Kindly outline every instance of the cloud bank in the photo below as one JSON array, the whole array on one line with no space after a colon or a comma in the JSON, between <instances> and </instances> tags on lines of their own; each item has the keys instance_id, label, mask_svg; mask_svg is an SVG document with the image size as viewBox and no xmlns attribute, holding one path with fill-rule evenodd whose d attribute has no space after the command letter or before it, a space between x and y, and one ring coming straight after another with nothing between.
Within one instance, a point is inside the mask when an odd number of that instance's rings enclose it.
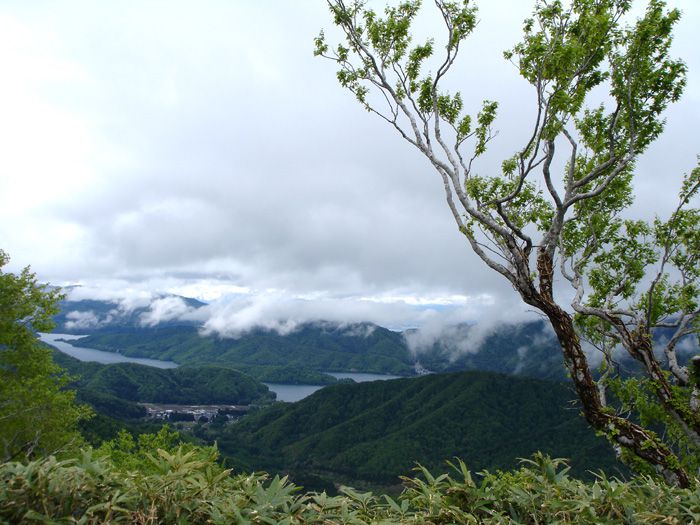
<instances>
[{"instance_id":1,"label":"cloud bank","mask_svg":"<svg viewBox=\"0 0 700 525\"><path fill-rule=\"evenodd\" d=\"M41 279L56 284L80 283L123 292L118 305L125 312L150 304L157 289L211 301L205 329L222 334L236 334L256 324L286 330L311 319L367 320L397 328L478 322L483 327L490 315L503 322L529 315L507 283L473 256L455 226L444 201L441 182L429 163L380 120L367 114L337 82L333 65L313 57L313 39L321 28L336 39L325 2L229 2L217 0L196 5L186 1L132 3L73 0L63 3L8 1L0 6L0 115L0 238L16 270L30 263ZM466 109L475 113L484 99L498 100L500 108L493 148L474 167L481 174L491 173L527 139L535 95L501 54L518 40L530 1L481 2L478 30L462 46L463 52L447 88L461 90ZM700 118L700 54L696 53L700 3L688 1L670 1L684 11L673 49L687 61L690 73L685 98L669 109L666 132L638 163L636 215L671 209L675 190L665 174L679 175L696 165L696 124ZM143 318L147 324L189 313L175 301L160 303ZM419 27L420 37L435 34L438 21L428 16Z\"/></svg>"}]
</instances>

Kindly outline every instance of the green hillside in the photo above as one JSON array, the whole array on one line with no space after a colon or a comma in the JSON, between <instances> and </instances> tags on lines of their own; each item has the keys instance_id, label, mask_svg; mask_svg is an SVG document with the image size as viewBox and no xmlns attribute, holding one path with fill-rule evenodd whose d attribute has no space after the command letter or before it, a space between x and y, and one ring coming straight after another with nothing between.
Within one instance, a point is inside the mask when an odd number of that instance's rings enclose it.
<instances>
[{"instance_id":1,"label":"green hillside","mask_svg":"<svg viewBox=\"0 0 700 525\"><path fill-rule=\"evenodd\" d=\"M329 384L335 381L323 371L379 373L408 376L413 375L417 363L434 372L480 370L563 381L565 376L559 348L552 334L546 331L541 321L514 325L502 325L482 337L472 335L473 326L462 326L457 333L420 348L417 354L408 343L415 331L396 332L368 323L342 326L329 323L309 323L288 334L259 329L243 334L237 338L222 338L215 336L203 336L193 326L162 326L150 328L133 328L115 327L98 332L81 339L73 344L108 351L118 351L127 356L170 360L180 363L216 363L234 367L262 381L315 384Z\"/></svg>"},{"instance_id":2,"label":"green hillside","mask_svg":"<svg viewBox=\"0 0 700 525\"><path fill-rule=\"evenodd\" d=\"M78 378L75 384L80 399L91 404L100 411L115 417L140 417L134 405L139 402L186 404L237 404L266 403L275 399L267 386L240 371L221 366L207 365L187 366L171 369L162 369L131 363L119 363L106 365L90 362L83 362L56 351L53 356L56 362Z\"/></svg>"},{"instance_id":3,"label":"green hillside","mask_svg":"<svg viewBox=\"0 0 700 525\"><path fill-rule=\"evenodd\" d=\"M205 365L168 369L154 368L132 363L120 363L109 365L105 365L90 377L81 381L81 387L110 393L118 397L132 401L158 403L195 404L249 404L271 398L268 388L250 377L236 370L219 366Z\"/></svg>"},{"instance_id":4,"label":"green hillside","mask_svg":"<svg viewBox=\"0 0 700 525\"><path fill-rule=\"evenodd\" d=\"M230 366L264 382L325 385L334 383L335 379L324 372L365 372L409 376L414 375L417 364L433 372L447 372L477 370L559 381L567 379L559 345L550 329L541 321L515 324L501 324L482 333L483 328L475 325L463 325L449 328L434 341L418 344L421 340L420 332L411 329L401 333L368 323L341 325L325 322L309 323L290 333L282 335L273 331L258 329L242 334L237 338L222 338L214 335L202 336L196 326L159 325L155 327L107 326L72 344L108 351L118 351L130 357L144 357L174 361L184 365L209 363ZM618 360L622 374L635 374L641 369L630 356L621 355ZM698 352L697 345L688 339L689 346L678 350L679 363L684 364ZM653 336L661 342L673 336L668 330L657 330Z\"/></svg>"},{"instance_id":5,"label":"green hillside","mask_svg":"<svg viewBox=\"0 0 700 525\"><path fill-rule=\"evenodd\" d=\"M472 470L512 468L520 457L527 457L539 450L552 455L571 459L574 472L580 475L591 469L606 469L614 473L619 467L608 444L593 435L570 401L576 397L565 384L479 372L465 372L358 384L340 384L327 387L297 403L275 405L226 428L216 439L222 452L244 468L291 472L302 477L312 474L330 478L388 485L396 482L399 475L408 474L417 461L435 472L446 470L445 460L459 455Z\"/></svg>"},{"instance_id":6,"label":"green hillside","mask_svg":"<svg viewBox=\"0 0 700 525\"><path fill-rule=\"evenodd\" d=\"M200 336L196 328L180 326L94 334L80 340L79 345L109 351L119 350L122 354L132 357L144 357L174 361L180 363L216 363L248 368L254 372L262 372L261 367L276 367L320 371L356 371L402 375L413 374L413 361L401 334L373 325L354 325L349 328L328 324L309 324L287 335L281 335L273 331L255 330L237 339Z\"/></svg>"}]
</instances>

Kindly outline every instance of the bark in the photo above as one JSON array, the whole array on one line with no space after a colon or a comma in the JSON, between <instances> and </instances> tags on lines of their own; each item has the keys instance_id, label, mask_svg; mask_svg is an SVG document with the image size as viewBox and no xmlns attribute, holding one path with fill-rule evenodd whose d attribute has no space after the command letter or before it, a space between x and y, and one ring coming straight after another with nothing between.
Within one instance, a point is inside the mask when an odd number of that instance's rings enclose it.
<instances>
[{"instance_id":1,"label":"bark","mask_svg":"<svg viewBox=\"0 0 700 525\"><path fill-rule=\"evenodd\" d=\"M640 328L632 333L629 348L629 353L644 365L647 375L654 386L654 391L659 401L667 413L677 421L690 441L700 448L700 421L697 416L692 410L685 411L677 409L685 402L678 399L674 393L661 366L653 353L652 336L647 331Z\"/></svg>"},{"instance_id":2,"label":"bark","mask_svg":"<svg viewBox=\"0 0 700 525\"><path fill-rule=\"evenodd\" d=\"M565 364L570 374L577 394L581 402L584 417L594 429L603 433L614 443L632 452L641 459L655 467L669 483L685 488L691 484L687 473L681 466L673 451L648 430L614 413L603 405L597 385L591 374L586 355L583 351L571 316L554 302L552 295L552 283L553 267L551 257L544 251L539 251L537 263L540 279L540 288L538 293L519 290L525 301L541 310L548 318L560 344Z\"/></svg>"}]
</instances>

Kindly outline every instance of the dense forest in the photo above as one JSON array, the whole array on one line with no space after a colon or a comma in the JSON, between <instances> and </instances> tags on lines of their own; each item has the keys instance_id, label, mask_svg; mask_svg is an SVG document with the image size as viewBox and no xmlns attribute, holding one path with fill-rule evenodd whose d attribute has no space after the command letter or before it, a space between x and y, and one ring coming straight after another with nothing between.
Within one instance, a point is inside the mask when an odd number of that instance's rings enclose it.
<instances>
[{"instance_id":1,"label":"dense forest","mask_svg":"<svg viewBox=\"0 0 700 525\"><path fill-rule=\"evenodd\" d=\"M518 457L526 457L538 450L571 460L575 474L585 476L589 470L604 469L611 473L620 471L608 446L588 432L571 400L575 397L566 384L483 372L464 372L358 384L346 383L328 387L295 404L279 403L230 425L196 425L192 433L205 443L217 443L228 462L252 470L266 470L292 474L292 478L326 488L334 486L330 480L340 477L352 483L386 487L393 485L418 462L438 472L445 468L444 460L457 454L476 470L514 467ZM214 365L189 365L174 369L161 369L128 363L104 365L80 361L55 351L54 358L76 378L77 399L92 406L100 416L83 427L92 435L101 433L102 438L113 437L121 419L127 427L146 414L141 402L192 404L266 404L273 398L266 386L236 370Z\"/></svg>"},{"instance_id":2,"label":"dense forest","mask_svg":"<svg viewBox=\"0 0 700 525\"><path fill-rule=\"evenodd\" d=\"M184 363L220 363L257 369L263 367L286 367L324 371L360 370L367 372L407 375L414 373L409 354L400 334L374 326L369 335L359 334L342 326L330 325L308 325L290 334L282 335L274 331L255 330L237 339L223 339L215 336L201 337L196 327L179 326L161 327L151 330L113 331L90 335L80 340L80 344L96 349L112 351L117 349L125 355L133 357L147 357Z\"/></svg>"},{"instance_id":3,"label":"dense forest","mask_svg":"<svg viewBox=\"0 0 700 525\"><path fill-rule=\"evenodd\" d=\"M203 336L195 325L171 322L151 327L141 325L139 321L145 309L120 316L107 313L118 311L117 304L98 301L62 301L61 313L55 317L59 325L57 332L76 332L73 326L66 323L66 312L76 312L103 320L98 325L76 331L90 335L72 344L108 351L117 351L131 357L146 357L185 363L216 363L234 367L262 381L295 384L330 384L336 380L324 372L346 371L389 374L406 376L415 374L416 366L436 372L467 370L482 370L556 380L565 380L565 373L554 336L541 321L497 325L484 332L480 327L462 325L448 337L440 337L425 344L411 344L422 337L417 331L396 332L370 323L342 325L328 322L308 323L287 334L261 329L249 331L236 338L220 338L215 335Z\"/></svg>"},{"instance_id":4,"label":"dense forest","mask_svg":"<svg viewBox=\"0 0 700 525\"><path fill-rule=\"evenodd\" d=\"M603 469L610 474L624 473L605 440L595 437L580 418L571 389L566 384L480 372L463 372L356 384L340 384L324 388L296 403L274 405L212 434L202 431L201 436L216 440L222 454L244 469L258 469L291 474L292 479L310 479L310 473L331 480L342 479L352 485L394 486L419 463L434 472L445 472L447 459L458 455L474 471L514 468L519 458L528 457L538 450L557 457L569 458L574 474L586 477L588 472Z\"/></svg>"},{"instance_id":5,"label":"dense forest","mask_svg":"<svg viewBox=\"0 0 700 525\"><path fill-rule=\"evenodd\" d=\"M331 323L310 323L289 334L281 334L271 330L257 329L233 339L201 335L197 327L174 324L155 327L128 327L107 325L97 332L78 340L68 341L74 345L121 353L130 357L142 357L173 361L183 364L214 364L232 367L264 382L276 383L325 385L334 383L336 379L325 372L362 372L408 376L415 375L417 368L438 372L480 370L525 377L562 381L568 378L553 334L541 320L529 322L495 325L483 333L475 326L463 325L448 337L437 339L416 352L409 343L417 331L395 332L380 326L369 324L343 326ZM617 355L616 366L622 376L637 375L641 370L640 365L627 355ZM690 341L685 347L678 350L678 362L684 365L697 350L697 345ZM659 329L654 338L661 344L672 336L668 330Z\"/></svg>"},{"instance_id":6,"label":"dense forest","mask_svg":"<svg viewBox=\"0 0 700 525\"><path fill-rule=\"evenodd\" d=\"M54 350L53 359L74 377L72 386L77 389L78 400L89 404L103 415L120 419L132 419L145 416L145 410L139 403L198 404L228 404L235 405L266 404L274 400L274 393L270 392L267 386L240 371L225 367L212 365L186 366L170 369L162 369L131 363L102 364L81 361Z\"/></svg>"}]
</instances>

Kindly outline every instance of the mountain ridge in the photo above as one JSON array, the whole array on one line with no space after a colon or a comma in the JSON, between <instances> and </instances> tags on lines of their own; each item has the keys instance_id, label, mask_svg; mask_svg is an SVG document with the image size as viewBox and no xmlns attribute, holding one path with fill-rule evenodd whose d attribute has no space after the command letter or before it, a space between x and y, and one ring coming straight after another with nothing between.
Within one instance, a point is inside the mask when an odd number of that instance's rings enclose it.
<instances>
[{"instance_id":1,"label":"mountain ridge","mask_svg":"<svg viewBox=\"0 0 700 525\"><path fill-rule=\"evenodd\" d=\"M422 370L441 372L475 369L558 380L566 378L557 346L552 334L546 332L544 323L536 321L519 325L503 325L485 333L481 327L465 325L455 328L446 336L436 337L431 341L414 341L416 330L393 331L370 322L354 323L339 323L322 320L298 324L294 330L284 334L260 327L254 327L234 338L200 334L201 324L193 320L172 319L152 326L144 325L143 318L150 310L146 305L128 312L110 301L63 301L60 314L56 318L58 332L89 334L75 344L107 351L117 351L131 357L144 357L185 363L213 363L236 367L262 380L274 382L325 384L333 382L324 372L361 372L411 376ZM97 321L84 329L70 323L79 318ZM198 311L204 304L195 300L190 304L177 296L171 296ZM115 309L122 316L114 316Z\"/></svg>"},{"instance_id":2,"label":"mountain ridge","mask_svg":"<svg viewBox=\"0 0 700 525\"><path fill-rule=\"evenodd\" d=\"M332 479L345 477L361 483L393 484L402 475L407 475L417 462L435 472L447 471L445 460L455 456L462 457L473 471L512 468L520 457L527 457L537 449L559 457L571 458L574 471L580 475L591 469L603 468L614 472L618 465L611 449L605 440L593 436L574 403L575 395L567 384L479 371L470 371L356 384L339 384L327 387L296 403L274 405L225 428L221 433L207 436L211 440L216 439L223 454L242 467L303 475L313 474Z\"/></svg>"}]
</instances>

